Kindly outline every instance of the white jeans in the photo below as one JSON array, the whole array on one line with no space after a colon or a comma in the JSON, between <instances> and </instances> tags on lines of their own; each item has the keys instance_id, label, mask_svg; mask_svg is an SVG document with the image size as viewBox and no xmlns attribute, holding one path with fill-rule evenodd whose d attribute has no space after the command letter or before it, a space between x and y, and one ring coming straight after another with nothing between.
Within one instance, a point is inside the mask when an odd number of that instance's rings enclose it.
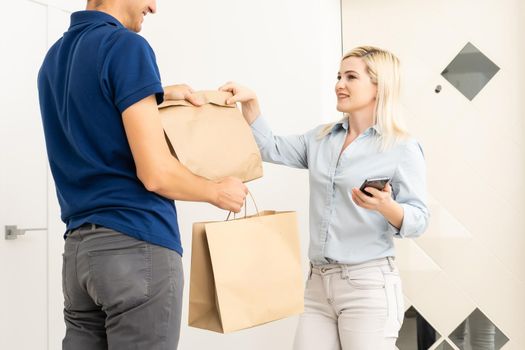
<instances>
[{"instance_id":1,"label":"white jeans","mask_svg":"<svg viewBox=\"0 0 525 350\"><path fill-rule=\"evenodd\" d=\"M294 342L294 350L395 350L395 342L404 317L404 310L401 283L398 271L391 258L384 258L356 265L332 264L312 267L306 286L305 295L305 312L301 315Z\"/></svg>"}]
</instances>

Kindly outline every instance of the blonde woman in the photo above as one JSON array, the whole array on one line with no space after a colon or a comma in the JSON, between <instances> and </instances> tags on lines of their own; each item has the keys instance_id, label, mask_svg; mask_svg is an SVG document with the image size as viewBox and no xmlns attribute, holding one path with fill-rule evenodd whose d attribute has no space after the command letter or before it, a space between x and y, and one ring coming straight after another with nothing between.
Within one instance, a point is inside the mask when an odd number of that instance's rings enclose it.
<instances>
[{"instance_id":1,"label":"blonde woman","mask_svg":"<svg viewBox=\"0 0 525 350\"><path fill-rule=\"evenodd\" d=\"M399 91L399 61L393 54L378 48L365 46L353 49L341 59L335 90L337 97L337 110L346 114L342 120L328 125L322 125L302 135L282 137L274 135L261 114L255 92L235 83L228 83L220 89L234 94L229 103L241 102L244 118L249 124L265 161L309 170L310 184L310 235L309 256L311 267L305 291L305 312L301 315L295 338L294 350L370 350L393 349L402 323L404 311L400 277L394 261L394 238L415 237L425 232L429 215L426 203L425 165L422 149L418 142L409 136L401 124L397 110ZM391 180L382 190L367 187L370 197L359 189L364 179L387 177Z\"/></svg>"}]
</instances>

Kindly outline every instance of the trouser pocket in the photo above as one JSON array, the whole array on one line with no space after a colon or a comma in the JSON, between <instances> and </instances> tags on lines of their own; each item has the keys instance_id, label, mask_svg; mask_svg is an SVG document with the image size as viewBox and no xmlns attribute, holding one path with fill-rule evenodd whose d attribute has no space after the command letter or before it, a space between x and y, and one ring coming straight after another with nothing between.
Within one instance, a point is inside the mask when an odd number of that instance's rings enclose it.
<instances>
[{"instance_id":1,"label":"trouser pocket","mask_svg":"<svg viewBox=\"0 0 525 350\"><path fill-rule=\"evenodd\" d=\"M151 245L144 243L132 247L120 249L116 249L100 251L92 251L88 253L90 274L93 287L90 294L97 304L102 306L105 311L115 307L122 311L129 309L142 303L148 299L150 294L150 287L152 271L151 252Z\"/></svg>"},{"instance_id":2,"label":"trouser pocket","mask_svg":"<svg viewBox=\"0 0 525 350\"><path fill-rule=\"evenodd\" d=\"M404 302L402 292L401 280L399 274L396 272L384 272L385 284L385 291L387 303L387 320L385 326L385 337L397 337L403 321L404 315Z\"/></svg>"},{"instance_id":3,"label":"trouser pocket","mask_svg":"<svg viewBox=\"0 0 525 350\"><path fill-rule=\"evenodd\" d=\"M348 271L346 278L345 278L348 284L356 289L367 290L376 290L384 288L385 284L385 278L383 273L380 267L372 267L353 271Z\"/></svg>"}]
</instances>

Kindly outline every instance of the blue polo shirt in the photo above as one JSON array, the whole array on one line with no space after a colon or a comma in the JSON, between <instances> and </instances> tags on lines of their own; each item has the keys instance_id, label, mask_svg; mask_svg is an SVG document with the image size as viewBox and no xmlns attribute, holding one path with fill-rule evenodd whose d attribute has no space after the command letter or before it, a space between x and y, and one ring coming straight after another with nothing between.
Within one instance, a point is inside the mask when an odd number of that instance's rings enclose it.
<instances>
[{"instance_id":1,"label":"blue polo shirt","mask_svg":"<svg viewBox=\"0 0 525 350\"><path fill-rule=\"evenodd\" d=\"M85 223L98 224L141 240L172 249L182 255L176 208L173 201L148 191L137 177L135 165L123 126L122 112L135 103L148 96L155 94L159 104L163 99L163 90L154 53L146 40L137 34L126 29L118 20L106 13L97 11L81 11L72 14L70 28L48 51L38 76L38 90L48 156L61 208L61 216L69 231Z\"/></svg>"}]
</instances>

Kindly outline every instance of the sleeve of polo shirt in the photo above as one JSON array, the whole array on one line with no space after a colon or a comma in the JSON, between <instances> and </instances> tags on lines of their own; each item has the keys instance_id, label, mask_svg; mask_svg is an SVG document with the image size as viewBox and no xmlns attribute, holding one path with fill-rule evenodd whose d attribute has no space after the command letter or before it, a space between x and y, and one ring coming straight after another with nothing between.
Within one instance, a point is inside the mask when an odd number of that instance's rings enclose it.
<instances>
[{"instance_id":1,"label":"sleeve of polo shirt","mask_svg":"<svg viewBox=\"0 0 525 350\"><path fill-rule=\"evenodd\" d=\"M122 113L130 106L148 96L155 94L158 104L162 103L164 94L159 71L154 53L150 46L144 38L137 34L129 31L123 31L118 33L114 43L108 51L102 71L102 80L117 108Z\"/></svg>"},{"instance_id":2,"label":"sleeve of polo shirt","mask_svg":"<svg viewBox=\"0 0 525 350\"><path fill-rule=\"evenodd\" d=\"M403 207L404 213L402 224L400 230L389 224L389 231L396 236L401 238L412 237L416 237L422 234L427 228L429 219L429 211L427 207L426 170L424 155L421 145L416 140L410 140L406 146L395 174L392 180L393 193L396 201Z\"/></svg>"},{"instance_id":3,"label":"sleeve of polo shirt","mask_svg":"<svg viewBox=\"0 0 525 350\"><path fill-rule=\"evenodd\" d=\"M251 125L252 132L261 153L263 161L303 169L308 168L307 155L307 147L306 140L304 135L282 136L276 136L274 135L265 119L260 115Z\"/></svg>"}]
</instances>

